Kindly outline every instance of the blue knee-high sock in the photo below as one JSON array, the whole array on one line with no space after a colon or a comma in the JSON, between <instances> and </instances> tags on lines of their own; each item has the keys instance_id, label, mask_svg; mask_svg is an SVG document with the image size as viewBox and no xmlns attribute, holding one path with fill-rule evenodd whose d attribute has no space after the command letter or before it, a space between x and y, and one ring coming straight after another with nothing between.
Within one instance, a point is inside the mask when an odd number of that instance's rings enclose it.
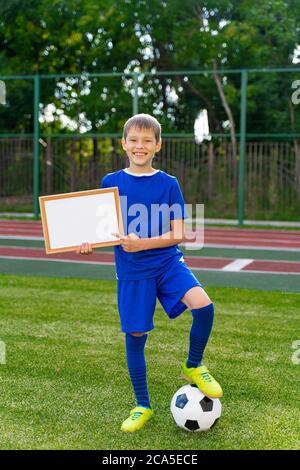
<instances>
[{"instance_id":1,"label":"blue knee-high sock","mask_svg":"<svg viewBox=\"0 0 300 470\"><path fill-rule=\"evenodd\" d=\"M214 315L214 307L213 303L201 308L191 310L193 318L192 325L190 333L190 342L188 358L187 363L187 367L198 367L201 363L204 351L209 338L212 327Z\"/></svg>"},{"instance_id":2,"label":"blue knee-high sock","mask_svg":"<svg viewBox=\"0 0 300 470\"><path fill-rule=\"evenodd\" d=\"M126 334L126 353L128 369L130 377L132 383L138 406L149 407L150 409L150 403L147 386L146 371L146 365L144 353L145 344L147 339L147 335L139 336L135 336L130 334Z\"/></svg>"}]
</instances>

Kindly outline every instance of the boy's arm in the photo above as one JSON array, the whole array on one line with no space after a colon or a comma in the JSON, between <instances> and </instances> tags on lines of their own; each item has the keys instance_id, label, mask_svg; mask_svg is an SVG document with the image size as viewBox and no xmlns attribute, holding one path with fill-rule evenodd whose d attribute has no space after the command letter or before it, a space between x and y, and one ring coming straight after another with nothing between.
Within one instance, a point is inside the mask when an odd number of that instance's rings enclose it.
<instances>
[{"instance_id":1,"label":"boy's arm","mask_svg":"<svg viewBox=\"0 0 300 470\"><path fill-rule=\"evenodd\" d=\"M158 237L144 238L140 239L142 248L140 250L144 250L167 247L178 244L182 242L184 238L184 219L177 219L175 220L171 220L171 231L165 233Z\"/></svg>"},{"instance_id":2,"label":"boy's arm","mask_svg":"<svg viewBox=\"0 0 300 470\"><path fill-rule=\"evenodd\" d=\"M178 244L182 242L184 238L184 220L180 219L171 220L171 231L168 232L159 237L143 238L139 238L136 234L132 233L126 236L123 236L117 233L113 234L118 237L119 237L121 241L121 245L124 251L130 252L134 252L146 250L159 248L163 248Z\"/></svg>"}]
</instances>

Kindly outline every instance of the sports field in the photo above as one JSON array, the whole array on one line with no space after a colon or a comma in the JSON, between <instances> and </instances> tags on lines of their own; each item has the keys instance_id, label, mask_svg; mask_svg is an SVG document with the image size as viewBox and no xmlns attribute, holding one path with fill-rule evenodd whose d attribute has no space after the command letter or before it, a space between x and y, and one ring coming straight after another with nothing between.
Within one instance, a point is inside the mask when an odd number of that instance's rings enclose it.
<instances>
[{"instance_id":1,"label":"sports field","mask_svg":"<svg viewBox=\"0 0 300 470\"><path fill-rule=\"evenodd\" d=\"M32 276L20 276L1 274L0 279L1 294L0 311L1 340L6 343L6 364L0 365L1 389L0 424L0 449L243 449L299 449L299 365L292 362L292 343L299 338L299 294L230 288L208 287L207 291L215 303L216 313L214 328L206 353L206 363L224 387L223 414L217 425L207 433L188 433L175 426L169 408L172 396L183 383L180 377L180 365L186 354L191 317L188 311L174 321L170 321L158 303L155 318L156 328L149 336L146 348L149 389L155 416L142 431L129 436L120 431L120 424L134 405L133 395L127 373L124 351L124 335L120 332L116 301L116 281L53 278Z\"/></svg>"},{"instance_id":2,"label":"sports field","mask_svg":"<svg viewBox=\"0 0 300 470\"><path fill-rule=\"evenodd\" d=\"M94 450L99 452L51 452L51 457L84 458L86 467L92 455L99 464L140 465L138 450L163 457L159 460L146 460L146 464L196 464L185 456L208 457L210 466L224 453L205 454L204 450L300 450L300 79L299 0L202 2L195 0L105 0L30 0L0 1L0 384L0 450ZM159 282L170 316L174 312L173 297L180 288L180 297L191 309L171 321L157 299L154 319L155 327L147 339L127 337L121 331L119 307L130 332L148 329L146 315L154 288L151 275L160 274ZM204 346L203 368L184 371L207 396L195 399L196 412L188 392L176 401L178 390L187 384L181 376L183 361L201 365ZM189 432L175 424L173 402L188 428L205 429L197 410L214 417L208 432ZM120 280L142 280L141 284L125 283L119 306L117 272ZM220 396L223 389L221 417L207 397ZM191 289L192 273L214 303L214 309L200 288ZM139 407L129 415L137 403L149 406L147 390L154 413ZM168 452L180 457L177 461L164 459ZM31 452L15 453L23 462ZM146 358L148 389L145 383L144 345ZM189 269L180 277L181 261ZM123 249L115 256L115 245L120 243ZM177 241L182 254L175 251Z\"/></svg>"},{"instance_id":3,"label":"sports field","mask_svg":"<svg viewBox=\"0 0 300 470\"><path fill-rule=\"evenodd\" d=\"M300 245L299 231L265 230L209 229L205 230L205 247L201 250L184 250L186 262L204 286L216 305L215 323L204 361L224 388L223 413L217 425L207 433L188 433L176 427L169 409L172 396L184 382L180 377L180 366L187 352L191 317L188 311L174 321L170 321L157 302L155 329L150 335L146 347L149 391L155 416L143 430L133 435L126 435L120 431L120 425L135 404L125 359L124 336L120 331L117 306L114 258L110 248L95 251L89 258L69 253L49 256L45 254L40 222L1 220L0 225L0 339L6 345L6 364L0 364L2 395L0 426L0 449L183 449L299 449L299 353L292 347L299 338Z\"/></svg>"}]
</instances>

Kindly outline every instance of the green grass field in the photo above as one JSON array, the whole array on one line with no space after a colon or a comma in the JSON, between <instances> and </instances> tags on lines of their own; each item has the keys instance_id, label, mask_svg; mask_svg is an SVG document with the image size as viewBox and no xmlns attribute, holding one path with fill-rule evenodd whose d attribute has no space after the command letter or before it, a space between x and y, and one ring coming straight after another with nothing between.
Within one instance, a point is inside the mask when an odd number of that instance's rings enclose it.
<instances>
[{"instance_id":1,"label":"green grass field","mask_svg":"<svg viewBox=\"0 0 300 470\"><path fill-rule=\"evenodd\" d=\"M300 295L275 292L222 288L206 288L214 302L216 311L214 327L205 356L207 365L224 388L223 413L217 425L208 433L188 433L176 427L169 410L170 401L176 390L185 383L180 379L180 365L186 355L191 317L188 311L175 320L169 321L158 302L155 319L156 328L149 336L146 348L149 392L155 416L144 429L132 435L123 434L119 429L121 423L135 403L127 371L124 350L124 336L120 331L117 309L116 286L115 281L98 281L74 279L61 279L0 275L0 340L6 343L6 364L0 365L1 402L0 407L0 449L161 449L299 449L299 410L300 366L292 363L292 342L300 339L299 318Z\"/></svg>"}]
</instances>

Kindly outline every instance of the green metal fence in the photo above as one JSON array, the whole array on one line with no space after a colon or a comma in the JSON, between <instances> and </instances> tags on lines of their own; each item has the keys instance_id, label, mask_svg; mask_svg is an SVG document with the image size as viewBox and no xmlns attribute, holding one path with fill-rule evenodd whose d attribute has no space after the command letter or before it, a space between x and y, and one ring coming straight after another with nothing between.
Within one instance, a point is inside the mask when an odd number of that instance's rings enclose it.
<instances>
[{"instance_id":1,"label":"green metal fence","mask_svg":"<svg viewBox=\"0 0 300 470\"><path fill-rule=\"evenodd\" d=\"M300 214L300 131L297 104L290 112L291 126L282 121L282 132L273 132L272 119L280 120L280 109L274 109L272 114L272 90L270 90L270 121L267 127L262 125L264 132L247 133L247 117L259 119L261 112L259 108L260 93L264 90L262 78L271 73L272 78L269 82L276 88L280 87L285 90L281 105L290 106L293 82L300 74L300 67L277 69L243 69L149 72L84 74L84 79L105 83L120 79L120 90L124 88L124 80L130 81L125 94L121 94L124 115L153 111L153 103L148 103L151 92L144 96L140 90L143 80L150 89L161 86L159 80L167 80L167 86L176 83L177 89L186 93L194 88L196 92L202 93L205 106L205 87L213 86L212 78L217 76L226 81L230 77L240 94L230 99L237 101L235 117L236 129L234 135L237 144L237 150L229 129L211 133L211 140L196 143L193 132L167 132L163 133L164 145L156 160L157 166L179 177L187 202L206 203L207 214L216 216L237 217L239 225L243 224L245 217L298 219ZM40 117L41 94L51 81L68 84L63 81L82 79L82 74L71 74L53 75L38 74L23 76L4 76L0 77L7 85L12 81L32 83L32 111L33 133L28 133L21 129L19 133L0 132L0 209L21 207L32 208L36 217L39 213L38 195L56 192L65 192L98 186L100 179L105 172L115 170L125 165L126 161L119 146L120 128L124 121L120 120L119 132L56 132L54 128L45 133L41 127ZM257 80L262 80L261 89L256 90L258 111L248 110L249 97ZM215 93L209 113L213 115L215 107L220 106L220 96ZM189 79L189 91L183 88ZM227 116L223 109L223 121ZM166 102L165 114L169 113ZM119 82L114 82L117 90Z\"/></svg>"},{"instance_id":2,"label":"green metal fence","mask_svg":"<svg viewBox=\"0 0 300 470\"><path fill-rule=\"evenodd\" d=\"M234 157L230 140L223 138L216 138L198 145L192 137L164 137L162 149L154 159L154 166L176 176L180 183L187 202L195 204L200 202L205 204L206 217L236 218L238 204L239 172L240 161ZM40 138L39 173L39 194L63 193L99 187L100 181L105 174L125 167L128 162L120 143L120 137L105 136L54 137ZM278 142L258 140L246 142L246 155L244 177L244 198L247 219L284 220L299 220L299 194L296 183L295 144L293 140ZM33 141L30 137L11 139L0 139L0 187L2 188L0 200L0 210L12 210L32 211L33 191Z\"/></svg>"}]
</instances>

